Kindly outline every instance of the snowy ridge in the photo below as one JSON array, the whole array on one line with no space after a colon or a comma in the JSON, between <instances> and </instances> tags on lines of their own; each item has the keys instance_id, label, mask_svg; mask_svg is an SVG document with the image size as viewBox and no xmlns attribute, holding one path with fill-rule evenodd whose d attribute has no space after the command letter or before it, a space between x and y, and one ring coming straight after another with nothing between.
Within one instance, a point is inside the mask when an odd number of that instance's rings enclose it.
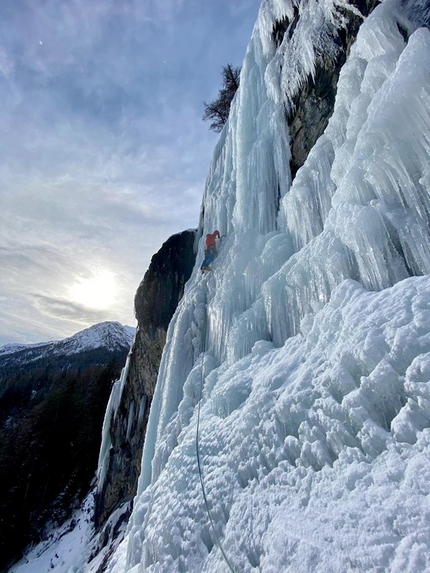
<instances>
[{"instance_id":1,"label":"snowy ridge","mask_svg":"<svg viewBox=\"0 0 430 573\"><path fill-rule=\"evenodd\" d=\"M241 82L229 118L216 149L205 189L202 234L218 229L224 237L211 274L202 278L197 265L170 326L147 430L139 488L126 538L108 565L111 573L223 572L230 570L216 544L203 501L196 460L197 402L201 400L200 449L207 494L218 537L236 572L295 573L346 571L424 573L430 570L429 480L425 476L430 459L430 127L430 31L417 25L428 17L426 4L385 0L363 24L339 79L335 109L329 124L292 183L289 170L289 136L284 116L292 95L319 56L318 31L342 25L338 9L347 2L293 2L269 0L264 1L242 69ZM277 50L270 40L274 22L299 10L300 22ZM199 244L197 261L203 260L203 237ZM410 32L406 42L398 22Z\"/></svg>"},{"instance_id":2,"label":"snowy ridge","mask_svg":"<svg viewBox=\"0 0 430 573\"><path fill-rule=\"evenodd\" d=\"M64 352L78 352L83 349L103 347L113 350L117 349L123 346L130 346L134 335L134 328L124 326L118 322L111 321L100 323L82 331L73 336L62 341Z\"/></svg>"},{"instance_id":3,"label":"snowy ridge","mask_svg":"<svg viewBox=\"0 0 430 573\"><path fill-rule=\"evenodd\" d=\"M0 347L0 356L17 353L23 350L33 349L44 346L47 344L55 344L55 342L50 342L48 343L38 343L30 344L10 343Z\"/></svg>"},{"instance_id":4,"label":"snowy ridge","mask_svg":"<svg viewBox=\"0 0 430 573\"><path fill-rule=\"evenodd\" d=\"M0 357L6 360L21 362L30 362L33 360L37 360L45 356L64 356L78 354L81 352L93 349L102 348L112 351L119 350L130 346L133 340L135 329L113 321L108 322L99 323L63 340L26 345L18 344L9 344L0 348Z\"/></svg>"}]
</instances>

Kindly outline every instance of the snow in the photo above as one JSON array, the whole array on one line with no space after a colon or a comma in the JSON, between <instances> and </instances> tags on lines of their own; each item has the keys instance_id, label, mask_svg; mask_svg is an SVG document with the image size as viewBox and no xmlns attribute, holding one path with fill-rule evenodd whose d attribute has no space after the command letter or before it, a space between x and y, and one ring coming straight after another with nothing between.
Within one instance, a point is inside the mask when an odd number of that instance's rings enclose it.
<instances>
[{"instance_id":1,"label":"snow","mask_svg":"<svg viewBox=\"0 0 430 573\"><path fill-rule=\"evenodd\" d=\"M55 342L43 343L28 344L10 343L0 347L0 356L17 353L23 350L30 349L35 349L43 346L46 344L55 344L56 340Z\"/></svg>"},{"instance_id":2,"label":"snow","mask_svg":"<svg viewBox=\"0 0 430 573\"><path fill-rule=\"evenodd\" d=\"M64 351L69 352L80 352L78 351L94 348L105 347L111 350L119 349L125 346L130 346L134 335L134 329L128 326L124 326L118 322L114 321L110 321L97 324L80 332L73 336L62 341Z\"/></svg>"},{"instance_id":3,"label":"snow","mask_svg":"<svg viewBox=\"0 0 430 573\"><path fill-rule=\"evenodd\" d=\"M128 510L128 504L116 509L111 515L102 533L104 540L104 545L101 541L99 532L95 531L93 519L95 500L95 490L91 490L83 502L81 508L75 511L71 518L58 528L54 526L47 530L43 541L29 548L20 562L10 568L7 573L76 573L84 569L90 573L97 573L110 552L116 549L120 542L112 537L116 535L121 540L124 534L124 515ZM87 565L91 560L92 568L87 570Z\"/></svg>"},{"instance_id":4,"label":"snow","mask_svg":"<svg viewBox=\"0 0 430 573\"><path fill-rule=\"evenodd\" d=\"M89 559L88 549L90 540L94 534L92 519L94 504L94 493L90 492L79 510L58 529L53 528L51 533L47 532L46 540L30 549L21 561L9 569L9 573L47 573L51 571L55 573L76 573L81 566Z\"/></svg>"},{"instance_id":5,"label":"snow","mask_svg":"<svg viewBox=\"0 0 430 573\"><path fill-rule=\"evenodd\" d=\"M292 573L374 572L423 573L430 570L430 481L427 476L430 459L430 30L419 25L428 21L428 5L422 0L384 0L363 24L340 75L334 112L326 129L292 182L289 166L290 142L284 113L323 53L334 54L336 33L344 24L342 8L353 9L342 0L306 1L264 0L241 71L241 82L228 120L215 149L204 195L196 267L170 325L148 423L138 490L126 536L106 567L109 573L237 572ZM199 268L204 252L204 235L218 228L224 236L212 272L202 277ZM277 49L271 38L274 22L299 13L300 19ZM197 463L196 431L210 517L205 505ZM105 419L113 417L122 386L118 383ZM81 566L79 573L95 572L95 563ZM106 437L101 457L101 476L108 443ZM411 35L406 42L401 27Z\"/></svg>"},{"instance_id":6,"label":"snow","mask_svg":"<svg viewBox=\"0 0 430 573\"><path fill-rule=\"evenodd\" d=\"M425 473L430 461L430 244L429 225L430 153L430 30L416 26L420 12L410 4L387 0L364 22L340 75L334 112L327 128L292 183L289 171L289 137L283 114L308 73L312 74L323 43L343 24L337 8L342 2L308 2L299 4L300 21L288 43L287 35L276 53L270 39L274 20L294 16L294 4L273 0L263 3L242 70L241 85L215 151L205 190L202 236L216 228L225 236L211 274L202 278L198 270L204 247L200 239L196 268L169 329L147 431L139 487L127 535L107 569L112 573L259 571L266 573L356 571L417 573L430 570L430 482ZM205 507L197 466L196 445L198 406L200 402L199 447L205 489L215 532ZM411 36L406 43L397 22L407 25Z\"/></svg>"}]
</instances>

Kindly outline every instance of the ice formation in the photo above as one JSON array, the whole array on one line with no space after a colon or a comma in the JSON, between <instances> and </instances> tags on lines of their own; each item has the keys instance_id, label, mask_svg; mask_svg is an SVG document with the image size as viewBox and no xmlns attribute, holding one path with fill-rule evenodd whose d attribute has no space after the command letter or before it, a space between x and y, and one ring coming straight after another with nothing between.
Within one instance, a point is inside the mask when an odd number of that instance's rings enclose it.
<instances>
[{"instance_id":1,"label":"ice formation","mask_svg":"<svg viewBox=\"0 0 430 573\"><path fill-rule=\"evenodd\" d=\"M224 237L211 274L202 278L197 264L169 330L148 426L138 493L125 540L109 563L109 573L237 572L290 573L349 571L413 573L430 571L430 480L428 476L430 432L430 198L430 30L419 26L429 16L426 2L386 0L365 20L340 75L334 112L326 129L292 182L289 167L289 136L284 113L307 76L314 71L317 54L327 42L326 26L342 26L337 8L348 3L334 0L298 2L264 0L242 68L241 84L213 157L204 197L201 234L218 229ZM294 9L300 10L300 23L276 51L271 36L274 21L294 15ZM208 503L215 528L213 532L203 498L196 457L197 404L200 404L199 448ZM202 260L204 247L202 238L197 259Z\"/></svg>"},{"instance_id":2,"label":"ice formation","mask_svg":"<svg viewBox=\"0 0 430 573\"><path fill-rule=\"evenodd\" d=\"M108 469L109 461L109 453L112 443L110 433L113 421L114 421L117 415L129 370L130 362L130 353L127 357L125 365L121 372L120 378L113 385L107 406L104 418L102 432L102 440L99 455L97 473L97 482L98 492L102 491ZM133 412L131 412L131 417L133 416Z\"/></svg>"}]
</instances>

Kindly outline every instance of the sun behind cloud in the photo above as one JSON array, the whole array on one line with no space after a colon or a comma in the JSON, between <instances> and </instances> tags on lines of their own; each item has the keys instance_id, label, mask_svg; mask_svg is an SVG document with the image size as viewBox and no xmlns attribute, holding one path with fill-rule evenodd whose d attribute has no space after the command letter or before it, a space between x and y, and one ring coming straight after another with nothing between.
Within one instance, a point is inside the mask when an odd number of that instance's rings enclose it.
<instances>
[{"instance_id":1,"label":"sun behind cloud","mask_svg":"<svg viewBox=\"0 0 430 573\"><path fill-rule=\"evenodd\" d=\"M102 271L90 278L80 278L77 283L70 287L69 294L72 301L93 309L101 310L109 307L114 303L117 289L114 273L107 271Z\"/></svg>"}]
</instances>

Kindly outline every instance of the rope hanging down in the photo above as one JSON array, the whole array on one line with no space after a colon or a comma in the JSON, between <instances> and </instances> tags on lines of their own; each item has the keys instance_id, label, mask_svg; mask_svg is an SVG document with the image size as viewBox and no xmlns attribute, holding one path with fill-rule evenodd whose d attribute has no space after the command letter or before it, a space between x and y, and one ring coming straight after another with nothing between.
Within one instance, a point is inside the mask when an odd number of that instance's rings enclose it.
<instances>
[{"instance_id":1,"label":"rope hanging down","mask_svg":"<svg viewBox=\"0 0 430 573\"><path fill-rule=\"evenodd\" d=\"M204 484L203 471L199 448L200 415L201 411L201 404L203 395L204 367L204 356L206 351L207 323L207 292L206 290L205 304L204 339L204 344L201 368L201 376L200 395L198 403L198 408L196 432L196 455L200 481L205 507L214 535L216 543L221 553L231 572L232 573L236 573L236 571L232 565L223 547L215 529L215 525L209 505Z\"/></svg>"}]
</instances>

